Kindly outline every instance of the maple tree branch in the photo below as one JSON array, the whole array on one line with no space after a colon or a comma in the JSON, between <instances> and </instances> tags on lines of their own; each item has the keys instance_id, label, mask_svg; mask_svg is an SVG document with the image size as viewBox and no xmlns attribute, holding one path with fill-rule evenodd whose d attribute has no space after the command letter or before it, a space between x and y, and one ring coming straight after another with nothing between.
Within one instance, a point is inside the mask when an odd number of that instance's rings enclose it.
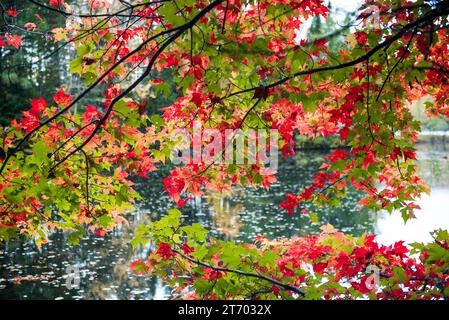
<instances>
[{"instance_id":1,"label":"maple tree branch","mask_svg":"<svg viewBox=\"0 0 449 320\"><path fill-rule=\"evenodd\" d=\"M437 276L433 276L421 277L413 276L409 278L409 281L421 281L423 282L423 286L420 292L424 292L429 283L434 283L435 287L439 290L445 300L449 300L449 296L444 293L445 288L444 283L442 286L441 279ZM379 276L386 279L390 279L392 276L388 274L381 272L380 271ZM449 273L449 269L446 269L441 272L445 274Z\"/></svg>"},{"instance_id":2,"label":"maple tree branch","mask_svg":"<svg viewBox=\"0 0 449 320\"><path fill-rule=\"evenodd\" d=\"M110 106L103 117L95 128L93 134L97 133L100 128L108 117L115 103L133 90L150 73L151 69L157 58L168 45L173 42L187 30L194 26L201 18L224 0L215 0L198 13L192 20L183 25L162 31L144 41L135 49L131 51L118 61L115 63L94 82L79 95L66 107L62 109L33 129L21 139L15 147L9 150L0 168L0 174L2 173L12 155L14 155L27 140L36 132L69 110L88 93L92 90L111 72L130 57L139 52L150 42L164 35L175 32L162 47L162 50L158 50L153 57L148 69L144 73L142 76L112 101ZM72 152L57 164L58 165L63 162L80 149L78 148L73 152ZM94 135L90 135L85 142L82 143L81 148L87 144L92 139ZM56 166L55 166L49 171L51 172Z\"/></svg>"},{"instance_id":3,"label":"maple tree branch","mask_svg":"<svg viewBox=\"0 0 449 320\"><path fill-rule=\"evenodd\" d=\"M229 143L225 145L220 155L220 157L216 156L215 157L217 160L214 160L209 164L202 170L195 175L197 177L201 176L203 174L213 166L216 162L218 160L224 156L229 146L229 145L233 144L233 142L237 133L237 131L236 130L231 138L230 140L229 138ZM254 110L261 101L263 98L263 93L261 93L261 95L257 100L248 110L240 122L237 128L241 129L247 117L250 113L250 112ZM260 88L265 92L264 88Z\"/></svg>"},{"instance_id":4,"label":"maple tree branch","mask_svg":"<svg viewBox=\"0 0 449 320\"><path fill-rule=\"evenodd\" d=\"M449 8L444 8L440 10L432 10L418 19L407 24L395 34L380 43L363 55L356 59L346 62L334 65L325 66L297 72L265 86L265 88L273 88L283 84L296 77L313 74L317 73L342 69L356 65L367 60L380 50L390 45L399 39L409 31L424 24L426 25L431 23L438 18L449 14ZM260 86L234 92L226 96L219 99L220 102L228 98L238 95L251 92L257 90Z\"/></svg>"},{"instance_id":5,"label":"maple tree branch","mask_svg":"<svg viewBox=\"0 0 449 320\"><path fill-rule=\"evenodd\" d=\"M222 25L221 32L221 34L224 34L226 21L227 17L227 15L229 8L229 0L226 0L226 4L224 14Z\"/></svg>"},{"instance_id":6,"label":"maple tree branch","mask_svg":"<svg viewBox=\"0 0 449 320\"><path fill-rule=\"evenodd\" d=\"M85 183L86 193L86 200L87 212L90 212L89 195L89 158L87 154L84 150L81 150L85 158L86 166L86 179Z\"/></svg>"},{"instance_id":7,"label":"maple tree branch","mask_svg":"<svg viewBox=\"0 0 449 320\"><path fill-rule=\"evenodd\" d=\"M254 110L263 98L263 96L260 96L254 104L248 110L245 114L241 121L240 122L238 128L241 128L245 121L247 117L248 117L252 110Z\"/></svg>"},{"instance_id":8,"label":"maple tree branch","mask_svg":"<svg viewBox=\"0 0 449 320\"><path fill-rule=\"evenodd\" d=\"M389 80L393 72L398 66L401 63L405 60L405 57L408 50L411 44L413 39L417 32L417 28L415 28L412 35L409 40L405 48L406 50L403 51L400 58L399 58L393 66L388 72L386 77L382 84L382 85L376 97L375 101L377 102L379 99L384 88L386 84Z\"/></svg>"},{"instance_id":9,"label":"maple tree branch","mask_svg":"<svg viewBox=\"0 0 449 320\"><path fill-rule=\"evenodd\" d=\"M100 120L99 119L95 119L80 128L75 132L65 141L53 152L49 155L49 158L53 157L54 155L66 145L74 138L80 133L88 127L95 123L96 123Z\"/></svg>"},{"instance_id":10,"label":"maple tree branch","mask_svg":"<svg viewBox=\"0 0 449 320\"><path fill-rule=\"evenodd\" d=\"M367 120L368 130L371 136L372 140L371 145L376 141L382 145L384 145L384 144L376 139L372 130L371 116L370 111L369 105L370 87L370 83L369 64L369 59L367 59L366 62L367 85L366 102L366 106Z\"/></svg>"},{"instance_id":11,"label":"maple tree branch","mask_svg":"<svg viewBox=\"0 0 449 320\"><path fill-rule=\"evenodd\" d=\"M235 269L214 266L203 262L188 256L176 249L171 250L176 253L185 259L200 266L206 267L217 271L233 273L243 276L251 277L256 278L267 281L284 289L298 294L303 297L306 295L306 292L295 286L283 283L279 281L269 277L260 274L247 272Z\"/></svg>"},{"instance_id":12,"label":"maple tree branch","mask_svg":"<svg viewBox=\"0 0 449 320\"><path fill-rule=\"evenodd\" d=\"M152 57L144 73L134 82L122 92L112 100L105 113L99 121L90 135L74 150L65 156L54 165L53 165L49 171L51 172L60 165L80 150L90 142L100 129L103 124L105 123L112 111L115 104L124 97L134 90L150 73L158 57L169 45L175 41L187 30L191 28L205 15L224 0L215 0L198 13L191 21L181 26L176 28L178 31L167 39L162 44ZM176 29L174 28L170 30Z\"/></svg>"}]
</instances>

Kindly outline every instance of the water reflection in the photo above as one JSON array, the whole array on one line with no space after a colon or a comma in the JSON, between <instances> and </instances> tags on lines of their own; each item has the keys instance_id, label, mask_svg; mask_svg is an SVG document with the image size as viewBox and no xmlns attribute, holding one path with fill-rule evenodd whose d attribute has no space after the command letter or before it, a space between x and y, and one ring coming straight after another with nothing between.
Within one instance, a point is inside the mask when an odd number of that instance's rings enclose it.
<instances>
[{"instance_id":1,"label":"water reflection","mask_svg":"<svg viewBox=\"0 0 449 320\"><path fill-rule=\"evenodd\" d=\"M278 180L282 183L275 183L270 190L258 189L238 189L222 194L208 192L202 197L195 198L183 209L183 213L189 222L198 222L210 228L216 237L241 241L253 241L256 234L265 234L271 238L282 236L302 235L317 232L320 225L329 223L346 232L355 235L377 231L382 241L387 242L396 237L409 239L424 234L423 230L444 226L449 229L447 210L443 204L449 197L449 163L445 144L419 144L419 159L423 177L435 188L431 196L421 201L423 219L419 212L417 225L410 223L404 229L400 229L400 215L381 215L377 218L366 211L359 212L355 204L361 197L357 192L350 192L347 199L342 199L340 208L320 208L308 205L303 208L318 214L320 224L311 224L308 217L303 215L288 216L277 206L286 192L297 192L311 182L313 175L320 165L323 154L318 152L304 152L292 159L280 162ZM142 248L133 254L128 243L137 225L156 219L169 208L174 206L162 190L161 178L167 174L167 168L155 173L151 180L139 181L139 190L144 199L138 210L129 216L129 226L123 226L104 238L92 236L82 240L79 247L66 247L64 235L54 233L49 244L38 251L32 242L13 242L0 248L0 299L166 299L171 294L158 278L138 277L127 270L129 263L137 258L145 256L150 248ZM66 286L66 266L78 266L82 280L79 289L68 290Z\"/></svg>"},{"instance_id":2,"label":"water reflection","mask_svg":"<svg viewBox=\"0 0 449 320\"><path fill-rule=\"evenodd\" d=\"M209 207L210 216L212 217L213 223L217 232L225 238L231 240L237 239L243 226L241 222L241 215L245 208L242 203L232 201L232 198L236 197L240 192L226 190L224 193L208 192L206 195L206 201Z\"/></svg>"},{"instance_id":3,"label":"water reflection","mask_svg":"<svg viewBox=\"0 0 449 320\"><path fill-rule=\"evenodd\" d=\"M161 299L169 294L159 279L153 278L138 277L128 271L128 266L131 260L145 255L146 251L131 253L128 243L132 236L133 229L141 222L149 221L148 216L135 213L131 219L132 223L128 226L124 226L112 236L103 238L94 236L82 240L80 246L72 247L64 245L66 240L62 234L53 235L49 244L43 247L41 251L37 250L32 242L14 242L7 245L0 253L0 299L152 299L157 293ZM68 275L66 271L68 266L73 266L79 269L81 281L78 289L68 289L66 285Z\"/></svg>"}]
</instances>

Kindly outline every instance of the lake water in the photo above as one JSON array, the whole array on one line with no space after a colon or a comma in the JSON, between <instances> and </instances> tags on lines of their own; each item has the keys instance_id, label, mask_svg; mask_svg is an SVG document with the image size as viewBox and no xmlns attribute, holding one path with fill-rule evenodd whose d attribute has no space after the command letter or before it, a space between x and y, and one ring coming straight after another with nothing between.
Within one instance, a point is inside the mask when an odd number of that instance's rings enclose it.
<instances>
[{"instance_id":1,"label":"lake water","mask_svg":"<svg viewBox=\"0 0 449 320\"><path fill-rule=\"evenodd\" d=\"M330 223L340 230L355 235L360 235L365 232L378 234L378 240L387 245L397 240L416 241L430 241L430 231L440 228L449 229L449 146L444 136L433 138L425 143L418 144L418 160L422 176L432 188L432 195L423 197L418 203L423 208L416 212L417 218L404 224L399 214L360 212L354 205L362 196L354 191L350 193L348 199L342 200L341 208L317 208L308 205L308 209L318 214L320 224L311 224L306 216L293 215L289 217L278 205L286 192L296 192L309 183L320 164L322 153L309 151L299 153L295 158L280 163L278 179L281 183L274 184L270 190L235 190L226 194L209 193L193 200L182 211L188 221L201 223L210 228L216 237L241 241L253 241L256 235L265 234L270 238L281 236L303 235L318 232L320 225ZM133 253L128 244L137 225L156 219L168 209L174 207L162 189L160 180L167 172L157 171L151 179L139 182L139 190L145 200L141 203L138 210L129 216L129 226L123 226L107 237L91 236L82 240L79 247L66 246L63 234L52 234L50 242L39 251L31 241L16 241L0 247L0 299L169 299L170 292L157 277L136 276L127 268L134 259L145 257L150 248L143 248ZM67 275L70 265L80 269L80 286L75 289L68 289L66 285Z\"/></svg>"}]
</instances>

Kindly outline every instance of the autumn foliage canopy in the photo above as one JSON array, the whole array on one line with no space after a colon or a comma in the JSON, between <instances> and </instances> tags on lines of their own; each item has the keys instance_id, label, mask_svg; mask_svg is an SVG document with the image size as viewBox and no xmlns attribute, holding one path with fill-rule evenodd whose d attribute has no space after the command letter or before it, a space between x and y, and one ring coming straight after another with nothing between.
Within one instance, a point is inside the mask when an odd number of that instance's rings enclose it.
<instances>
[{"instance_id":1,"label":"autumn foliage canopy","mask_svg":"<svg viewBox=\"0 0 449 320\"><path fill-rule=\"evenodd\" d=\"M154 0L125 1L112 5L110 1L88 0L85 12L78 12L65 0L29 0L30 4L66 17L66 26L52 30L52 39L63 46L74 46L77 55L69 64L70 73L83 79L85 87L81 92L68 92L64 87L56 89L52 101L32 96L28 110L2 130L0 141L0 240L6 241L19 235L34 238L38 245L45 244L52 230L66 231L72 243L77 243L88 231L103 235L125 220L125 215L140 198L133 188L133 176L148 177L160 166L170 162L180 142L169 137L178 128L192 132L194 122L217 130L261 128L278 130L280 154L285 158L295 155L295 136L332 137L347 147L335 150L325 158L312 183L302 190L292 190L279 205L288 214L308 214L301 206L305 201L332 207L352 187L366 194L358 206L401 214L405 220L414 218L415 200L430 190L418 175L414 145L421 125L413 118L409 109L410 103L424 97L432 98L426 104L427 115L449 117L449 3L445 1L366 1L358 11L353 23L323 37L313 38L299 36L307 20L314 17L326 18L329 10L323 0L266 0L251 1L229 0ZM291 298L331 299L368 297L374 299L442 298L449 296L449 237L447 231L435 231L433 243L408 246L401 242L389 247L376 243L374 234L355 238L324 225L321 234L287 239L267 239L260 236L253 245L214 240L201 225L183 225L179 210L173 210L162 220L139 229L132 245L155 243L155 249L146 260L135 261L132 266L138 273L158 273L176 289L176 296L195 298ZM162 182L174 205L180 207L206 190L223 191L237 185L269 188L276 179L276 172L260 174L265 163L237 164L220 161L202 161L176 166ZM165 70L172 72L176 88L176 101L153 116L147 113L148 95L174 95L159 75ZM39 30L40 16L21 27L0 35L0 50L21 50L23 33ZM83 99L100 86L104 88L103 100L94 105L83 105ZM329 46L330 40L343 35L343 46L337 50ZM4 8L8 20L21 15L13 8ZM373 266L380 270L377 280L366 270Z\"/></svg>"}]
</instances>

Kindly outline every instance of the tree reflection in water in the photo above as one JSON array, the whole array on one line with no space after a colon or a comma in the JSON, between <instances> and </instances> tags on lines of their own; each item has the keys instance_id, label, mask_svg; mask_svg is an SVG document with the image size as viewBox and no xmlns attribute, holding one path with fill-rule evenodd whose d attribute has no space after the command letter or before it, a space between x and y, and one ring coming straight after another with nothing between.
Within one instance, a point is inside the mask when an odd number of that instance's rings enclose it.
<instances>
[{"instance_id":1,"label":"tree reflection in water","mask_svg":"<svg viewBox=\"0 0 449 320\"><path fill-rule=\"evenodd\" d=\"M240 221L240 216L244 209L243 203L233 203L231 200L240 191L227 190L221 193L215 192L209 192L206 194L206 198L215 228L219 234L223 235L226 240L233 240L238 237L243 226Z\"/></svg>"}]
</instances>

